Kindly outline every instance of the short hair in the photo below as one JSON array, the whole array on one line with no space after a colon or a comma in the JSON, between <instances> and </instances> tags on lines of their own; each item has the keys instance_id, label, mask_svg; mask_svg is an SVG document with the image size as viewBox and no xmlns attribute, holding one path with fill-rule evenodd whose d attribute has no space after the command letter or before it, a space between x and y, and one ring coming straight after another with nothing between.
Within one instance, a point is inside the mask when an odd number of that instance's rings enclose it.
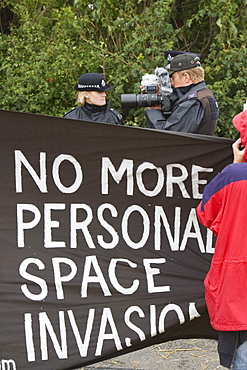
<instances>
[{"instance_id":1,"label":"short hair","mask_svg":"<svg viewBox=\"0 0 247 370\"><path fill-rule=\"evenodd\" d=\"M84 91L78 91L76 95L76 102L80 104L82 106L84 106L86 101L85 94L84 96Z\"/></svg>"},{"instance_id":2,"label":"short hair","mask_svg":"<svg viewBox=\"0 0 247 370\"><path fill-rule=\"evenodd\" d=\"M184 74L184 73L188 73L189 74L191 79L193 83L197 83L203 81L204 79L204 69L200 66L192 68L186 70L178 71L177 72L181 78Z\"/></svg>"}]
</instances>

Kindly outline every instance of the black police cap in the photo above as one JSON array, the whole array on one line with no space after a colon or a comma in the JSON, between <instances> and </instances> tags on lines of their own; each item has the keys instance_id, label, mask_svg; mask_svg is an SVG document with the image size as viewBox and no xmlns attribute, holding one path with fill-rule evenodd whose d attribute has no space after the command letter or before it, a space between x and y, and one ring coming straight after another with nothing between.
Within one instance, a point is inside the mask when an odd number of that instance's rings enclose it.
<instances>
[{"instance_id":1,"label":"black police cap","mask_svg":"<svg viewBox=\"0 0 247 370\"><path fill-rule=\"evenodd\" d=\"M111 87L106 82L102 74L96 73L85 73L80 76L78 80L78 84L74 85L74 89L78 91L96 91L101 92L109 90Z\"/></svg>"}]
</instances>

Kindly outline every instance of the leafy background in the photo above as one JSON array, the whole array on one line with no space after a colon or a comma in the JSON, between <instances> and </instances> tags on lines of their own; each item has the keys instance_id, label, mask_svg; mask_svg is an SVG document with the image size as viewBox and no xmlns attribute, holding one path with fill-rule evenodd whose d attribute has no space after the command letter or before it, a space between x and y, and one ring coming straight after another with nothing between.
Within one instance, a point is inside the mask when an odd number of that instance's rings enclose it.
<instances>
[{"instance_id":1,"label":"leafy background","mask_svg":"<svg viewBox=\"0 0 247 370\"><path fill-rule=\"evenodd\" d=\"M116 0L17 0L0 0L0 59L0 109L11 110L56 116L61 116L68 110L75 106L75 92L73 88L80 74L88 72L101 72L113 88L108 94L111 106L123 114L126 125L146 126L143 108L122 111L120 97L122 93L140 93L140 80L145 73L153 73L157 66L161 67L167 65L163 50L179 50L199 53L205 70L205 80L208 86L214 93L220 107L220 116L215 136L234 138L239 135L232 125L232 118L242 110L247 97L247 31L245 25L247 21L247 0L181 0L128 0L120 2Z\"/></svg>"}]
</instances>

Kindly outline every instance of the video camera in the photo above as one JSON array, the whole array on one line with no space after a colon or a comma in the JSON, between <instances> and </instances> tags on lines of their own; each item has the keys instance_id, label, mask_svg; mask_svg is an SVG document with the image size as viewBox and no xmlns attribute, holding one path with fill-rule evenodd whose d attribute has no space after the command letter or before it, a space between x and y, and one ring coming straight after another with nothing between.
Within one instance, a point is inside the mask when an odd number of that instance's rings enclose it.
<instances>
[{"instance_id":1,"label":"video camera","mask_svg":"<svg viewBox=\"0 0 247 370\"><path fill-rule=\"evenodd\" d=\"M172 109L172 105L170 97L172 90L170 83L169 73L165 68L161 67L157 67L155 70L155 74L146 74L142 77L141 84L141 88L142 94L121 94L121 104L123 109L139 108L144 107L150 107L161 106L161 110L163 113L170 114Z\"/></svg>"}]
</instances>

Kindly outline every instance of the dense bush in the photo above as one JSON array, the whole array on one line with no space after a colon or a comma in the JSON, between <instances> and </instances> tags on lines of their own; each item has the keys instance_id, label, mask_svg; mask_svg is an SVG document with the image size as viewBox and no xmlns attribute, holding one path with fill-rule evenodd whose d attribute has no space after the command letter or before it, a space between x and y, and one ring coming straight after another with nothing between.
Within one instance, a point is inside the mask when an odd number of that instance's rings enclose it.
<instances>
[{"instance_id":1,"label":"dense bush","mask_svg":"<svg viewBox=\"0 0 247 370\"><path fill-rule=\"evenodd\" d=\"M247 32L245 28L247 17L247 1L214 0L210 2L203 0L157 0L135 1L95 0L90 2L85 0L19 0L17 5L15 0L0 0L1 9L10 9L15 16L15 21L7 32L0 34L1 59L0 64L1 89L0 94L0 108L41 114L59 116L75 105L75 92L72 88L80 74L87 72L102 72L113 88L109 93L112 107L121 111L120 93L139 93L141 77L145 73L152 73L157 66L164 66L166 62L163 50L183 50L200 53L205 71L206 83L214 92L220 106L220 117L216 135L234 138L237 134L232 125L232 117L241 111L247 96L247 53L246 48ZM123 112L126 124L145 125L143 108Z\"/></svg>"}]
</instances>

